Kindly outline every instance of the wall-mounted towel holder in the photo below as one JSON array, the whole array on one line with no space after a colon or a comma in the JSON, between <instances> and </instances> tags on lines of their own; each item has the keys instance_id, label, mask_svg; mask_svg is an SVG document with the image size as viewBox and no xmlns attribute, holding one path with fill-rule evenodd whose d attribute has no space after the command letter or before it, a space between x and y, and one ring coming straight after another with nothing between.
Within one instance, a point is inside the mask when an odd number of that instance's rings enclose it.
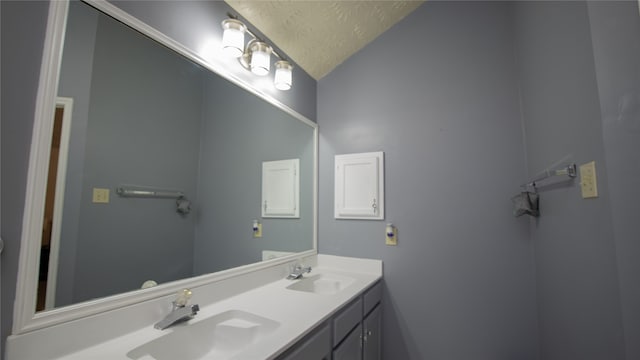
<instances>
[{"instance_id":1,"label":"wall-mounted towel holder","mask_svg":"<svg viewBox=\"0 0 640 360\"><path fill-rule=\"evenodd\" d=\"M186 197L183 192L179 191L148 189L135 188L117 187L116 192L119 196L124 197L149 198L153 198L176 199L176 210L179 214L184 215L188 214L191 211L190 202Z\"/></svg>"},{"instance_id":2,"label":"wall-mounted towel holder","mask_svg":"<svg viewBox=\"0 0 640 360\"><path fill-rule=\"evenodd\" d=\"M518 217L524 215L529 215L535 217L540 216L539 201L539 197L536 187L537 183L545 179L557 176L566 176L570 178L575 178L577 175L576 163L572 163L562 168L553 170L547 169L526 183L520 185L521 189L521 192L511 198L514 206L513 212L514 216Z\"/></svg>"},{"instance_id":3,"label":"wall-mounted towel holder","mask_svg":"<svg viewBox=\"0 0 640 360\"><path fill-rule=\"evenodd\" d=\"M153 190L136 189L121 187L116 188L116 192L119 196L124 197L154 198L176 198L184 197L184 193L179 191Z\"/></svg>"},{"instance_id":4,"label":"wall-mounted towel holder","mask_svg":"<svg viewBox=\"0 0 640 360\"><path fill-rule=\"evenodd\" d=\"M526 183L520 185L521 188L527 188L531 187L536 188L536 183L548 178L558 176L567 176L570 178L575 178L577 175L577 168L575 162L560 169L553 170L547 169L539 175L533 179Z\"/></svg>"}]
</instances>

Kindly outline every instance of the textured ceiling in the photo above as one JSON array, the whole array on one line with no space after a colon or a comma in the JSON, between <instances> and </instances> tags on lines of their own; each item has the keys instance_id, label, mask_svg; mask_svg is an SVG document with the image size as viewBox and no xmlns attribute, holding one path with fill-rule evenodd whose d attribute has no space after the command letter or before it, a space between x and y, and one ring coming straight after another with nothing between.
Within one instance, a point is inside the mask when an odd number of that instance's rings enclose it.
<instances>
[{"instance_id":1,"label":"textured ceiling","mask_svg":"<svg viewBox=\"0 0 640 360\"><path fill-rule=\"evenodd\" d=\"M225 0L236 12L250 22L249 27L258 29L310 75L317 80L325 76L337 66L419 6L424 1L318 1L304 0L290 1Z\"/></svg>"}]
</instances>

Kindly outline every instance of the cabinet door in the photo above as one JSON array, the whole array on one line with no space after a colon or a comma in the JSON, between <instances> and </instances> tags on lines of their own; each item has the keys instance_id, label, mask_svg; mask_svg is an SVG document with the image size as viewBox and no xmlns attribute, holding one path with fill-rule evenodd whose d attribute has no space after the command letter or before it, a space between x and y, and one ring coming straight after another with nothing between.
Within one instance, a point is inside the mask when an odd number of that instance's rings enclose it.
<instances>
[{"instance_id":1,"label":"cabinet door","mask_svg":"<svg viewBox=\"0 0 640 360\"><path fill-rule=\"evenodd\" d=\"M262 218L299 218L299 159L289 159L291 160L269 161L263 162L262 167Z\"/></svg>"},{"instance_id":2,"label":"cabinet door","mask_svg":"<svg viewBox=\"0 0 640 360\"><path fill-rule=\"evenodd\" d=\"M381 358L381 316L381 307L379 304L363 321L364 326L363 333L363 360L380 360Z\"/></svg>"},{"instance_id":3,"label":"cabinet door","mask_svg":"<svg viewBox=\"0 0 640 360\"><path fill-rule=\"evenodd\" d=\"M337 346L333 352L333 360L360 360L362 351L362 325L359 324L344 340L339 346Z\"/></svg>"},{"instance_id":4,"label":"cabinet door","mask_svg":"<svg viewBox=\"0 0 640 360\"><path fill-rule=\"evenodd\" d=\"M283 355L277 358L281 360L331 360L331 346L330 327L325 325L308 336L297 344Z\"/></svg>"},{"instance_id":5,"label":"cabinet door","mask_svg":"<svg viewBox=\"0 0 640 360\"><path fill-rule=\"evenodd\" d=\"M334 208L335 218L342 219L353 219L376 220L384 219L384 157L382 152L340 155L335 155L335 189Z\"/></svg>"}]
</instances>

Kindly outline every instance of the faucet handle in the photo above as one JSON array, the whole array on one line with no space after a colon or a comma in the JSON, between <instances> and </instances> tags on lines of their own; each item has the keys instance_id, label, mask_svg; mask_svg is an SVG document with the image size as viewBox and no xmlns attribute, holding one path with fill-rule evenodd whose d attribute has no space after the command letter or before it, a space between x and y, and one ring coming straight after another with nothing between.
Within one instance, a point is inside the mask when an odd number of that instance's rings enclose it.
<instances>
[{"instance_id":1,"label":"faucet handle","mask_svg":"<svg viewBox=\"0 0 640 360\"><path fill-rule=\"evenodd\" d=\"M195 316L198 312L199 311L200 311L199 305L197 304L195 304L191 306L191 310L192 316Z\"/></svg>"},{"instance_id":2,"label":"faucet handle","mask_svg":"<svg viewBox=\"0 0 640 360\"><path fill-rule=\"evenodd\" d=\"M180 307L184 307L188 303L192 296L192 291L189 289L183 289L177 293L176 299L173 302L175 306Z\"/></svg>"}]
</instances>

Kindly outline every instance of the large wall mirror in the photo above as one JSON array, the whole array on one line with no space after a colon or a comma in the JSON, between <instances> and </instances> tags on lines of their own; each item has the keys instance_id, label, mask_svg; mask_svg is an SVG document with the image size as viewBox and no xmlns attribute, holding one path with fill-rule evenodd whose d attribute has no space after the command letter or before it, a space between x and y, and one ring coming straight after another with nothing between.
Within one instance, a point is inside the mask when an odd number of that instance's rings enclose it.
<instances>
[{"instance_id":1,"label":"large wall mirror","mask_svg":"<svg viewBox=\"0 0 640 360\"><path fill-rule=\"evenodd\" d=\"M188 51L153 39L87 3L73 1L58 10L58 22L67 23L58 45L59 73L51 75L56 94L44 94L43 106L54 106L56 111L42 111L40 115L54 114L40 123L45 130L35 139L31 163L30 176L33 180L25 218L30 231L25 236L29 254L22 254L20 280L28 284L17 289L24 305L17 332L43 326L109 308L111 300L120 305L142 299L169 293L177 286L188 286L190 279L215 281L215 274L243 273L316 250L316 222L317 125L279 103L257 95L207 68L197 56L190 57ZM261 218L262 163L269 161L297 159L299 216L293 218ZM262 237L254 237L254 220L262 225Z\"/></svg>"}]
</instances>

